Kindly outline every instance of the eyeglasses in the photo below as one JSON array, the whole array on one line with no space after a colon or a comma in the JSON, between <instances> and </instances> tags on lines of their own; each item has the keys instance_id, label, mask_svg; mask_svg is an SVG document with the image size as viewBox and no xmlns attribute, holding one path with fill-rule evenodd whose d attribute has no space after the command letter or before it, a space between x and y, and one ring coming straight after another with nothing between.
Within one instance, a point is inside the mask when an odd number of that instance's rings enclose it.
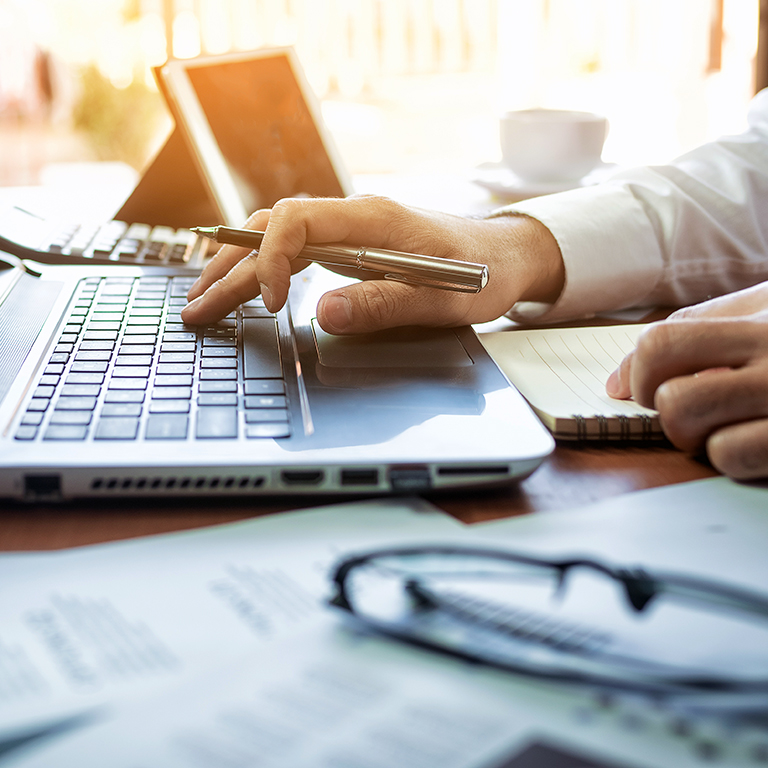
<instances>
[{"instance_id":1,"label":"eyeglasses","mask_svg":"<svg viewBox=\"0 0 768 768\"><path fill-rule=\"evenodd\" d=\"M709 580L673 573L651 573L642 569L613 567L588 559L549 560L501 550L447 546L420 546L380 550L353 556L338 564L331 576L335 591L330 603L352 614L369 627L410 644L520 673L549 679L596 684L655 693L727 693L768 694L768 596Z\"/></svg>"}]
</instances>

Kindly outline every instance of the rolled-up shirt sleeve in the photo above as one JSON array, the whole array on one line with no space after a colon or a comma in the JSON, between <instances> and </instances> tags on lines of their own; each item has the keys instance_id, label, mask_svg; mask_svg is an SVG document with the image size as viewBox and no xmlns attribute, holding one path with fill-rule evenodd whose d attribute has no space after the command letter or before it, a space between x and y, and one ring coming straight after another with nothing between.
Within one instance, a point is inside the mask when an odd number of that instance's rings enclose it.
<instances>
[{"instance_id":1,"label":"rolled-up shirt sleeve","mask_svg":"<svg viewBox=\"0 0 768 768\"><path fill-rule=\"evenodd\" d=\"M685 306L768 279L768 89L755 96L749 112L749 128L745 133L708 143L664 166L629 169L598 185L525 201L497 211L494 215L525 214L542 222L557 239L565 265L565 286L555 304L517 303L509 316L519 321L554 322L593 315L600 312L640 306Z\"/></svg>"}]
</instances>

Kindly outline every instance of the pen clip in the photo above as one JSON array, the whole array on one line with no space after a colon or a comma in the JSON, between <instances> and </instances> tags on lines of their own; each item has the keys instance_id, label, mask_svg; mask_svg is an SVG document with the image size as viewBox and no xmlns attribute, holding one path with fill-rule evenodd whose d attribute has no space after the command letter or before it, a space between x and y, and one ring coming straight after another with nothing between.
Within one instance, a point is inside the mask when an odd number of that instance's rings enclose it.
<instances>
[{"instance_id":1,"label":"pen clip","mask_svg":"<svg viewBox=\"0 0 768 768\"><path fill-rule=\"evenodd\" d=\"M413 278L397 273L384 273L384 279L399 282L411 285L415 285L464 293L478 293L482 287L436 280L431 280L427 278Z\"/></svg>"}]
</instances>

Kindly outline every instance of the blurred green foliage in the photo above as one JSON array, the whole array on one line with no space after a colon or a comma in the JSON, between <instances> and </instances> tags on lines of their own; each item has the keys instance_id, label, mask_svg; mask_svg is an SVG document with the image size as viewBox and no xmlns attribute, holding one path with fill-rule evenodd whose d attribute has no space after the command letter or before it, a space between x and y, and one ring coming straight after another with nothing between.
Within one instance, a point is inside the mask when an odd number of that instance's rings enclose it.
<instances>
[{"instance_id":1,"label":"blurred green foliage","mask_svg":"<svg viewBox=\"0 0 768 768\"><path fill-rule=\"evenodd\" d=\"M122 161L140 170L146 163L152 148L152 143L164 116L164 107L161 96L136 79L126 88L117 88L92 64L82 70L80 78L80 95L73 108L73 123L75 128L85 134L99 160Z\"/></svg>"}]
</instances>

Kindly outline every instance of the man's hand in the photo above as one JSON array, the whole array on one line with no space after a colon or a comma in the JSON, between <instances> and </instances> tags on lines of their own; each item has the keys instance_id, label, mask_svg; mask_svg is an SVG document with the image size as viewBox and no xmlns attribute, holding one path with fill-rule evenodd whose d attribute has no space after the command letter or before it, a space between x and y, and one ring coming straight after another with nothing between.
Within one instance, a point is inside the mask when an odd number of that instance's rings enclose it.
<instances>
[{"instance_id":1,"label":"man's hand","mask_svg":"<svg viewBox=\"0 0 768 768\"><path fill-rule=\"evenodd\" d=\"M286 302L291 276L308 265L297 256L305 244L339 243L382 248L488 264L490 282L479 294L465 294L383 280L367 280L326 293L318 305L317 316L321 327L332 334L352 334L405 325L450 326L489 321L503 315L519 300L554 301L562 290L564 270L559 248L552 234L539 222L524 216L503 216L484 220L469 219L407 207L382 197L360 196L343 199L288 199L278 202L273 209L256 211L244 226L266 232L259 253L226 244L210 262L188 294L189 303L182 312L182 320L193 325L217 321L241 303L261 294L268 309L275 312Z\"/></svg>"},{"instance_id":2,"label":"man's hand","mask_svg":"<svg viewBox=\"0 0 768 768\"><path fill-rule=\"evenodd\" d=\"M665 433L676 446L689 452L706 451L713 465L722 472L737 479L754 479L768 476L768 282L676 312L666 320L650 326L640 338L636 349L626 357L607 382L606 390L610 396L620 398L633 397L640 404L657 409Z\"/></svg>"}]
</instances>

